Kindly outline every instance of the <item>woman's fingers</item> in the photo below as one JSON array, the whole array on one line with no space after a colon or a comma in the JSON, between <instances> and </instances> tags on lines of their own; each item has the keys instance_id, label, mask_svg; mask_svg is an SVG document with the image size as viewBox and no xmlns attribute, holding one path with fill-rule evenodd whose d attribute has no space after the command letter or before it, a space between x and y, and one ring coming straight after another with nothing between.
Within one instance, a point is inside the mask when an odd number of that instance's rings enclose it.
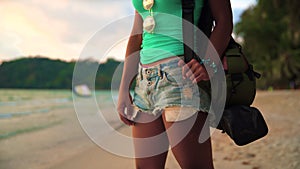
<instances>
[{"instance_id":1,"label":"woman's fingers","mask_svg":"<svg viewBox=\"0 0 300 169\"><path fill-rule=\"evenodd\" d=\"M184 66L185 64L185 62L183 60L179 60L178 65L179 66Z\"/></svg>"},{"instance_id":2,"label":"woman's fingers","mask_svg":"<svg viewBox=\"0 0 300 169\"><path fill-rule=\"evenodd\" d=\"M130 95L128 99L127 97L125 98L120 98L120 101L119 99L117 110L119 114L120 120L127 125L134 125L134 122L131 120L130 120L133 114L133 109L131 101L131 97ZM119 96L122 97L122 95Z\"/></svg>"},{"instance_id":3,"label":"woman's fingers","mask_svg":"<svg viewBox=\"0 0 300 169\"><path fill-rule=\"evenodd\" d=\"M190 78L191 75L195 72L196 68L197 61L194 59L192 59L189 63L185 64L186 63L182 60L181 59L178 63L179 66L182 66L182 71L183 79Z\"/></svg>"},{"instance_id":4,"label":"woman's fingers","mask_svg":"<svg viewBox=\"0 0 300 169\"><path fill-rule=\"evenodd\" d=\"M129 126L136 124L132 121L127 119L127 118L120 114L120 118L123 123Z\"/></svg>"},{"instance_id":5,"label":"woman's fingers","mask_svg":"<svg viewBox=\"0 0 300 169\"><path fill-rule=\"evenodd\" d=\"M201 72L202 67L197 61L193 59L192 61L187 64L189 68L189 69L186 73L186 77L188 77L192 80L191 78L193 77L197 77Z\"/></svg>"},{"instance_id":6,"label":"woman's fingers","mask_svg":"<svg viewBox=\"0 0 300 169\"><path fill-rule=\"evenodd\" d=\"M200 64L197 60L193 59L191 61L186 64L185 63L183 60L180 60L178 63L179 66L182 66L182 71L183 79L189 78L189 79L193 81L193 83L196 83L202 80L209 80L209 77L207 72L204 66Z\"/></svg>"},{"instance_id":7,"label":"woman's fingers","mask_svg":"<svg viewBox=\"0 0 300 169\"><path fill-rule=\"evenodd\" d=\"M184 80L186 77L186 70L187 70L185 62L183 60L179 60L178 65L178 66L182 67L182 74Z\"/></svg>"},{"instance_id":8,"label":"woman's fingers","mask_svg":"<svg viewBox=\"0 0 300 169\"><path fill-rule=\"evenodd\" d=\"M128 117L128 114L125 113L125 109L127 109L125 107L121 109L124 109L122 111L118 111L119 115L120 118L123 123L126 123L124 124L131 126L129 125L134 125L134 123L131 119L130 121ZM129 113L132 114L132 113L133 112Z\"/></svg>"},{"instance_id":9,"label":"woman's fingers","mask_svg":"<svg viewBox=\"0 0 300 169\"><path fill-rule=\"evenodd\" d=\"M209 80L209 77L207 72L205 68L201 65L201 67L198 67L200 68L196 70L192 76L190 76L190 80L191 79L193 83L197 83L203 80L205 81Z\"/></svg>"},{"instance_id":10,"label":"woman's fingers","mask_svg":"<svg viewBox=\"0 0 300 169\"><path fill-rule=\"evenodd\" d=\"M126 105L126 103L121 104L119 105L117 110L119 114L120 118L122 122L129 126L134 125L134 122L128 118L130 116L131 117L133 113L133 110L131 105L127 106L129 105ZM127 111L126 113L124 112Z\"/></svg>"},{"instance_id":11,"label":"woman's fingers","mask_svg":"<svg viewBox=\"0 0 300 169\"><path fill-rule=\"evenodd\" d=\"M206 73L202 73L198 76L193 79L193 83L197 83L203 80L204 81L210 80L209 79L209 75L208 77L207 71Z\"/></svg>"}]
</instances>

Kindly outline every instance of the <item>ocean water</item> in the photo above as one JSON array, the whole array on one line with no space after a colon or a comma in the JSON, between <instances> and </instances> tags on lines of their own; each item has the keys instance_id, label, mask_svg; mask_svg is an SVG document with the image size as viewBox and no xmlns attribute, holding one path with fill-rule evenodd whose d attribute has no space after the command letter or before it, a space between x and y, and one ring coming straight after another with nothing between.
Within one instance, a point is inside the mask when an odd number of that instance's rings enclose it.
<instances>
[{"instance_id":1,"label":"ocean water","mask_svg":"<svg viewBox=\"0 0 300 169\"><path fill-rule=\"evenodd\" d=\"M75 95L73 95L71 90L24 90L0 89L0 139L8 138L23 133L39 130L64 123L66 121L76 114L80 122L84 125L84 118L89 117L94 120L92 116L100 116L106 120L106 122L115 127L119 126L120 124L115 108L117 97L117 91L97 91L93 92L93 96L89 98L81 98ZM84 108L84 114L79 110ZM93 123L90 120L88 123Z\"/></svg>"}]
</instances>

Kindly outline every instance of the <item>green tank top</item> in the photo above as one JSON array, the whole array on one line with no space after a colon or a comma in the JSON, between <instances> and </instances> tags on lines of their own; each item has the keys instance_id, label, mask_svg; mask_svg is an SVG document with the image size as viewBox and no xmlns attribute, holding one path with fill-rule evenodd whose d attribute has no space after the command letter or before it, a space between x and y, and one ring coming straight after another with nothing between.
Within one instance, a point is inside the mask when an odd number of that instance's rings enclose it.
<instances>
[{"instance_id":1,"label":"green tank top","mask_svg":"<svg viewBox=\"0 0 300 169\"><path fill-rule=\"evenodd\" d=\"M143 64L147 64L152 63L159 60L173 56L183 55L184 51L182 41L182 9L181 0L154 0L154 5L152 8L152 10L156 25L154 29L153 33L143 32L143 39L141 47L140 56L140 62ZM144 9L143 4L143 0L132 0L133 5L140 15L142 16L143 20L150 15L149 11ZM195 0L196 3L194 13L194 21L198 22L203 4L203 0Z\"/></svg>"}]
</instances>

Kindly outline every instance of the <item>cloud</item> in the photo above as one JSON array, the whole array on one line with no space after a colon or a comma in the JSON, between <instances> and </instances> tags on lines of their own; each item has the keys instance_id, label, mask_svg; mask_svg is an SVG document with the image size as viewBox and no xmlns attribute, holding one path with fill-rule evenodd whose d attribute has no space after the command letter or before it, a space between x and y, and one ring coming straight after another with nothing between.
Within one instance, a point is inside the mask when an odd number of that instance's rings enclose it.
<instances>
[{"instance_id":1,"label":"cloud","mask_svg":"<svg viewBox=\"0 0 300 169\"><path fill-rule=\"evenodd\" d=\"M0 34L0 44L6 44L7 41L11 42L9 47L2 45L0 52L1 59L9 59L17 56L18 55L45 55L54 58L61 58L67 60L78 57L86 41L98 30L106 24L120 17L133 13L133 9L130 6L130 1L118 0L113 1L105 0L98 1L90 0L92 1L79 0L75 1L65 0L58 0L46 1L32 0L30 1L21 0L17 1L0 1L0 10L3 15L0 16L1 21L0 26L0 32L5 32ZM7 33L14 34L14 38Z\"/></svg>"},{"instance_id":2,"label":"cloud","mask_svg":"<svg viewBox=\"0 0 300 169\"><path fill-rule=\"evenodd\" d=\"M9 57L4 57L7 56L20 56L21 52L19 48L17 47L18 43L20 43L21 40L20 39L17 35L11 32L1 32L0 35L1 39L3 39L6 41L0 41L0 52L1 50L0 57L1 58L0 60L5 59L13 59Z\"/></svg>"},{"instance_id":3,"label":"cloud","mask_svg":"<svg viewBox=\"0 0 300 169\"><path fill-rule=\"evenodd\" d=\"M80 54L86 42L100 29L117 19L133 14L134 10L130 0L53 0L49 1L31 0L19 0L17 1L0 1L0 10L2 15L0 15L0 60L7 60L21 55L25 56L34 55L42 55L54 58L60 58L66 60L76 59ZM231 0L234 11L235 21L241 11L251 4L255 3L255 0ZM111 34L115 35L124 33L128 27L118 26L120 27L112 28L106 30L107 34ZM111 52L118 53L118 56L124 57L124 47L119 47L122 45L118 45L115 49L123 52ZM107 42L99 40L96 45L102 47ZM132 25L132 22L126 24Z\"/></svg>"},{"instance_id":4,"label":"cloud","mask_svg":"<svg viewBox=\"0 0 300 169\"><path fill-rule=\"evenodd\" d=\"M45 14L41 8L36 8L33 6L25 4L20 2L13 1L5 1L1 2L0 11L5 15L1 15L1 20L4 21L0 23L0 32L8 32L14 35L18 41L15 45L21 55L34 55L46 53L55 54L55 50L59 48L59 37L63 36L67 31L66 23L59 20L52 20ZM8 39L2 34L0 41L0 43L5 43ZM5 54L1 51L1 56ZM9 55L8 57L14 57Z\"/></svg>"}]
</instances>

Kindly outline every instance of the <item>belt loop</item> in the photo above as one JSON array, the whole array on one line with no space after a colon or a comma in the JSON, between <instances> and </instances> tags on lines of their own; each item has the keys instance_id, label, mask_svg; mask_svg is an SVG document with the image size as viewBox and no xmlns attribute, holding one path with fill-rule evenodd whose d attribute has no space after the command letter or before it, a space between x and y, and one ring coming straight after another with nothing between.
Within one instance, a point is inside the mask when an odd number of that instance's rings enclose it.
<instances>
[{"instance_id":1,"label":"belt loop","mask_svg":"<svg viewBox=\"0 0 300 169\"><path fill-rule=\"evenodd\" d=\"M140 75L142 81L143 79L143 71L142 73L143 69L141 65L139 65L140 69L140 73L139 71Z\"/></svg>"},{"instance_id":2,"label":"belt loop","mask_svg":"<svg viewBox=\"0 0 300 169\"><path fill-rule=\"evenodd\" d=\"M158 75L160 78L161 79L164 77L162 75L161 64L159 64L158 69Z\"/></svg>"}]
</instances>

